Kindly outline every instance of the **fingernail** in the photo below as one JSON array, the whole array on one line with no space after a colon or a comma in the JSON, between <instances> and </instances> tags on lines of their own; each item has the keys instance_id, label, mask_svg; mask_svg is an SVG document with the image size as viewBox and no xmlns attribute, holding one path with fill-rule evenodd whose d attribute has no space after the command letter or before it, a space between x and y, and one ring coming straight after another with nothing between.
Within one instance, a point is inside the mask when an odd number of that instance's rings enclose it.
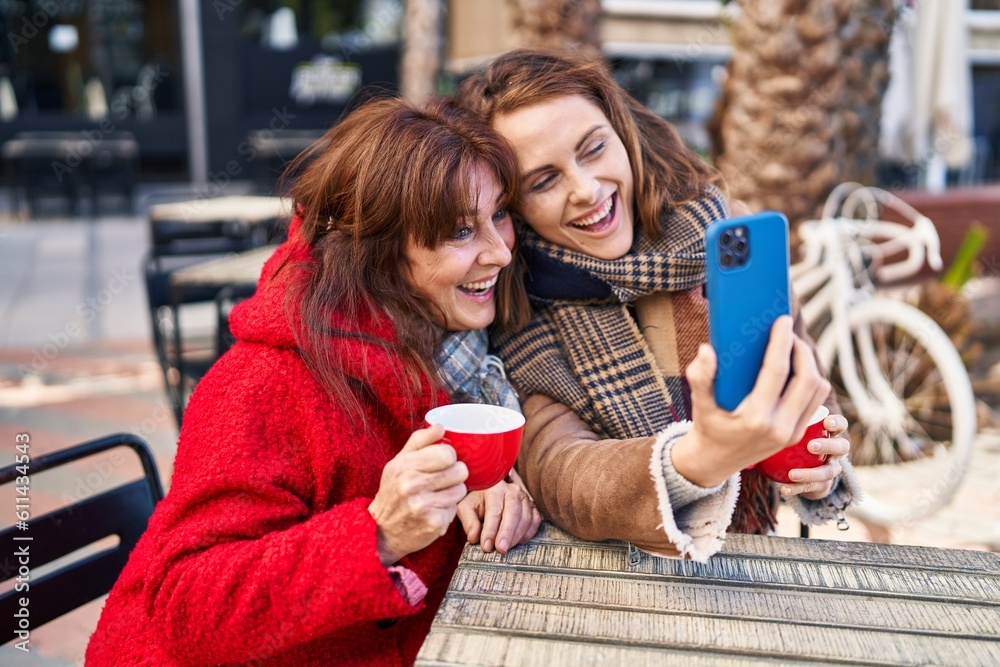
<instances>
[{"instance_id":1,"label":"fingernail","mask_svg":"<svg viewBox=\"0 0 1000 667\"><path fill-rule=\"evenodd\" d=\"M491 551L493 548L493 540L491 539L487 539L483 541L483 549L486 553L487 552Z\"/></svg>"},{"instance_id":2,"label":"fingernail","mask_svg":"<svg viewBox=\"0 0 1000 667\"><path fill-rule=\"evenodd\" d=\"M804 475L800 472L796 471L790 471L788 477L793 481L800 481Z\"/></svg>"},{"instance_id":3,"label":"fingernail","mask_svg":"<svg viewBox=\"0 0 1000 667\"><path fill-rule=\"evenodd\" d=\"M814 453L818 453L821 451L822 447L821 443L815 441L811 441L808 445L808 451Z\"/></svg>"},{"instance_id":4,"label":"fingernail","mask_svg":"<svg viewBox=\"0 0 1000 667\"><path fill-rule=\"evenodd\" d=\"M499 547L498 547L501 552L505 552L509 549L509 545L508 540L504 539L500 539L502 540L499 543Z\"/></svg>"},{"instance_id":5,"label":"fingernail","mask_svg":"<svg viewBox=\"0 0 1000 667\"><path fill-rule=\"evenodd\" d=\"M780 490L781 494L784 496L789 496L791 493L791 488L787 486L782 486Z\"/></svg>"}]
</instances>

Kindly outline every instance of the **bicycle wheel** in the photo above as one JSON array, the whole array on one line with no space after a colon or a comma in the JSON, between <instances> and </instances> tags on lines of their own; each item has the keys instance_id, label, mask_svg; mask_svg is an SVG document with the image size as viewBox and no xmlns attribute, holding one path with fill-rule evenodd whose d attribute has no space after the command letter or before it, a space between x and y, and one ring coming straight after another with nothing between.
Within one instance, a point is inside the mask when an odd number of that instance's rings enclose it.
<instances>
[{"instance_id":1,"label":"bicycle wheel","mask_svg":"<svg viewBox=\"0 0 1000 667\"><path fill-rule=\"evenodd\" d=\"M848 313L853 360L846 364L838 357L836 329L829 325L816 343L819 358L829 373L842 410L850 425L848 431L852 446L851 458L866 496L849 510L863 519L882 524L907 524L936 511L949 502L967 472L976 431L975 402L967 371L949 338L932 319L910 304L878 297L855 304ZM852 397L844 377L853 366L866 395Z\"/></svg>"}]
</instances>

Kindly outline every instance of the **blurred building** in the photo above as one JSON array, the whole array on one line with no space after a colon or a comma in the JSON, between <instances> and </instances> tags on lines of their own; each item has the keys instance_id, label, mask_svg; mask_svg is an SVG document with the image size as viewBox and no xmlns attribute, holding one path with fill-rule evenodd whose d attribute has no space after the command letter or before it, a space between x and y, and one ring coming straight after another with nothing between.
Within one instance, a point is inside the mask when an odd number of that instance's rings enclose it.
<instances>
[{"instance_id":1,"label":"blurred building","mask_svg":"<svg viewBox=\"0 0 1000 667\"><path fill-rule=\"evenodd\" d=\"M709 140L705 128L719 90L719 74L731 51L725 4L719 0L602 0L603 15L601 30L603 45L619 81L655 112L672 121L693 148L707 153ZM965 58L972 78L973 139L976 153L967 168L949 176L952 182L1000 181L1000 0L968 0L964 19L967 41ZM517 44L507 0L451 1L447 32L447 67L455 75Z\"/></svg>"},{"instance_id":2,"label":"blurred building","mask_svg":"<svg viewBox=\"0 0 1000 667\"><path fill-rule=\"evenodd\" d=\"M144 179L189 179L197 172L220 185L235 179L273 180L277 167L333 123L359 88L372 83L396 90L403 0L0 0L0 143L19 135L45 138L47 133L77 133L93 139L91 149L97 150L104 139L124 133L137 141L141 174Z\"/></svg>"},{"instance_id":3,"label":"blurred building","mask_svg":"<svg viewBox=\"0 0 1000 667\"><path fill-rule=\"evenodd\" d=\"M24 134L83 132L95 142L125 133L137 143L139 172L143 180L204 180L221 185L234 180L254 180L265 190L272 188L279 166L335 121L360 87L373 84L396 91L405 0L0 0L0 143ZM706 152L709 142L703 127L716 99L719 72L729 55L729 37L720 0L603 0L602 40L619 80L656 112L676 123L692 146ZM1000 181L1000 0L971 0L965 21L969 42L967 61L972 74L978 177ZM468 68L516 45L507 0L441 0L446 6L443 86Z\"/></svg>"}]
</instances>

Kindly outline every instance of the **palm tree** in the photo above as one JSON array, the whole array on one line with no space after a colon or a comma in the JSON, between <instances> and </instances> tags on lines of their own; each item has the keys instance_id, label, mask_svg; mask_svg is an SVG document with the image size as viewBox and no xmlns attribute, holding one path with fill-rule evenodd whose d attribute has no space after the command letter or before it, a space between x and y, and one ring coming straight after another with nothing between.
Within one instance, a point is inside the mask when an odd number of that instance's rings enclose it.
<instances>
[{"instance_id":1,"label":"palm tree","mask_svg":"<svg viewBox=\"0 0 1000 667\"><path fill-rule=\"evenodd\" d=\"M434 95L437 89L437 79L442 65L442 32L443 0L406 0L403 27L403 45L400 64L400 80L402 96L413 103L421 103Z\"/></svg>"},{"instance_id":2,"label":"palm tree","mask_svg":"<svg viewBox=\"0 0 1000 667\"><path fill-rule=\"evenodd\" d=\"M600 0L507 0L513 10L514 26L522 46L547 48L579 50L595 58L601 54L599 28L601 9Z\"/></svg>"},{"instance_id":3,"label":"palm tree","mask_svg":"<svg viewBox=\"0 0 1000 667\"><path fill-rule=\"evenodd\" d=\"M792 224L817 214L825 197L837 183L851 179L870 184L874 179L881 99L888 81L887 48L895 11L892 0L745 0L733 25L733 54L712 129L714 159L730 186L732 197L746 201L754 210L773 209L785 212Z\"/></svg>"}]
</instances>

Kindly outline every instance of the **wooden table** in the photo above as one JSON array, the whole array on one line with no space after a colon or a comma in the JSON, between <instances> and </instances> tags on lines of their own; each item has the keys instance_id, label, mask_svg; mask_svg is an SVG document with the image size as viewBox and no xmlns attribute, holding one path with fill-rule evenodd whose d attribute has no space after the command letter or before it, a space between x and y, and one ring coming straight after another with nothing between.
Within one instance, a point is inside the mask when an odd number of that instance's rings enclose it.
<instances>
[{"instance_id":1,"label":"wooden table","mask_svg":"<svg viewBox=\"0 0 1000 667\"><path fill-rule=\"evenodd\" d=\"M287 198L263 196L227 196L215 198L207 198L149 206L148 213L150 221L214 222L220 220L238 221L250 225L271 221L290 216L292 202Z\"/></svg>"},{"instance_id":2,"label":"wooden table","mask_svg":"<svg viewBox=\"0 0 1000 667\"><path fill-rule=\"evenodd\" d=\"M214 286L220 289L230 285L256 285L265 262L274 252L276 246L266 246L239 253L235 253L201 262L175 271L169 276L169 284L172 290L196 285L201 286Z\"/></svg>"},{"instance_id":3,"label":"wooden table","mask_svg":"<svg viewBox=\"0 0 1000 667\"><path fill-rule=\"evenodd\" d=\"M208 254L219 254L235 250L239 251L279 242L284 238L273 233L277 222L290 216L292 201L287 198L263 196L228 196L224 197L198 199L154 205L146 209L150 228L151 250L153 257L166 256Z\"/></svg>"},{"instance_id":4,"label":"wooden table","mask_svg":"<svg viewBox=\"0 0 1000 667\"><path fill-rule=\"evenodd\" d=\"M221 256L174 270L168 277L168 306L173 324L170 338L173 345L164 350L165 379L168 398L179 427L182 420L187 393L194 383L229 345L228 310L235 301L253 294L264 264L274 251L276 246L264 246L250 250ZM184 338L179 313L180 305L192 290L214 295L216 315L214 344L210 350L203 350L196 360L190 361L185 358ZM188 388L188 375L192 383Z\"/></svg>"},{"instance_id":5,"label":"wooden table","mask_svg":"<svg viewBox=\"0 0 1000 667\"><path fill-rule=\"evenodd\" d=\"M139 144L130 132L106 132L94 130L73 132L55 131L20 132L0 146L0 154L9 165L8 170L15 175L30 216L37 210L43 188L58 189L67 199L71 213L80 213L81 189L88 188L91 201L91 213L96 215L98 211L98 186L112 176L120 193L130 203L139 161Z\"/></svg>"},{"instance_id":6,"label":"wooden table","mask_svg":"<svg viewBox=\"0 0 1000 667\"><path fill-rule=\"evenodd\" d=\"M270 244L279 243L284 235L277 223L289 215L292 204L290 199L261 196L229 196L216 198L206 198L152 205L147 210L150 233L150 250L144 265L154 344L164 375L166 389L179 426L183 410L186 372L190 369L193 382L214 359L206 348L201 351L197 363L185 364L182 330L179 315L181 305L218 301L220 291L229 286L248 286L251 293L266 258L273 250ZM228 332L217 331L215 350ZM164 315L169 311L169 326Z\"/></svg>"},{"instance_id":7,"label":"wooden table","mask_svg":"<svg viewBox=\"0 0 1000 667\"><path fill-rule=\"evenodd\" d=\"M705 564L644 556L638 567L628 567L626 545L616 542L592 543L580 541L546 523L533 541L504 556L484 553L468 545L416 664L424 667L454 665L545 667L596 665L639 667L682 664L686 667L717 665L1000 665L1000 554L995 553L850 542L730 535L723 550Z\"/></svg>"}]
</instances>

